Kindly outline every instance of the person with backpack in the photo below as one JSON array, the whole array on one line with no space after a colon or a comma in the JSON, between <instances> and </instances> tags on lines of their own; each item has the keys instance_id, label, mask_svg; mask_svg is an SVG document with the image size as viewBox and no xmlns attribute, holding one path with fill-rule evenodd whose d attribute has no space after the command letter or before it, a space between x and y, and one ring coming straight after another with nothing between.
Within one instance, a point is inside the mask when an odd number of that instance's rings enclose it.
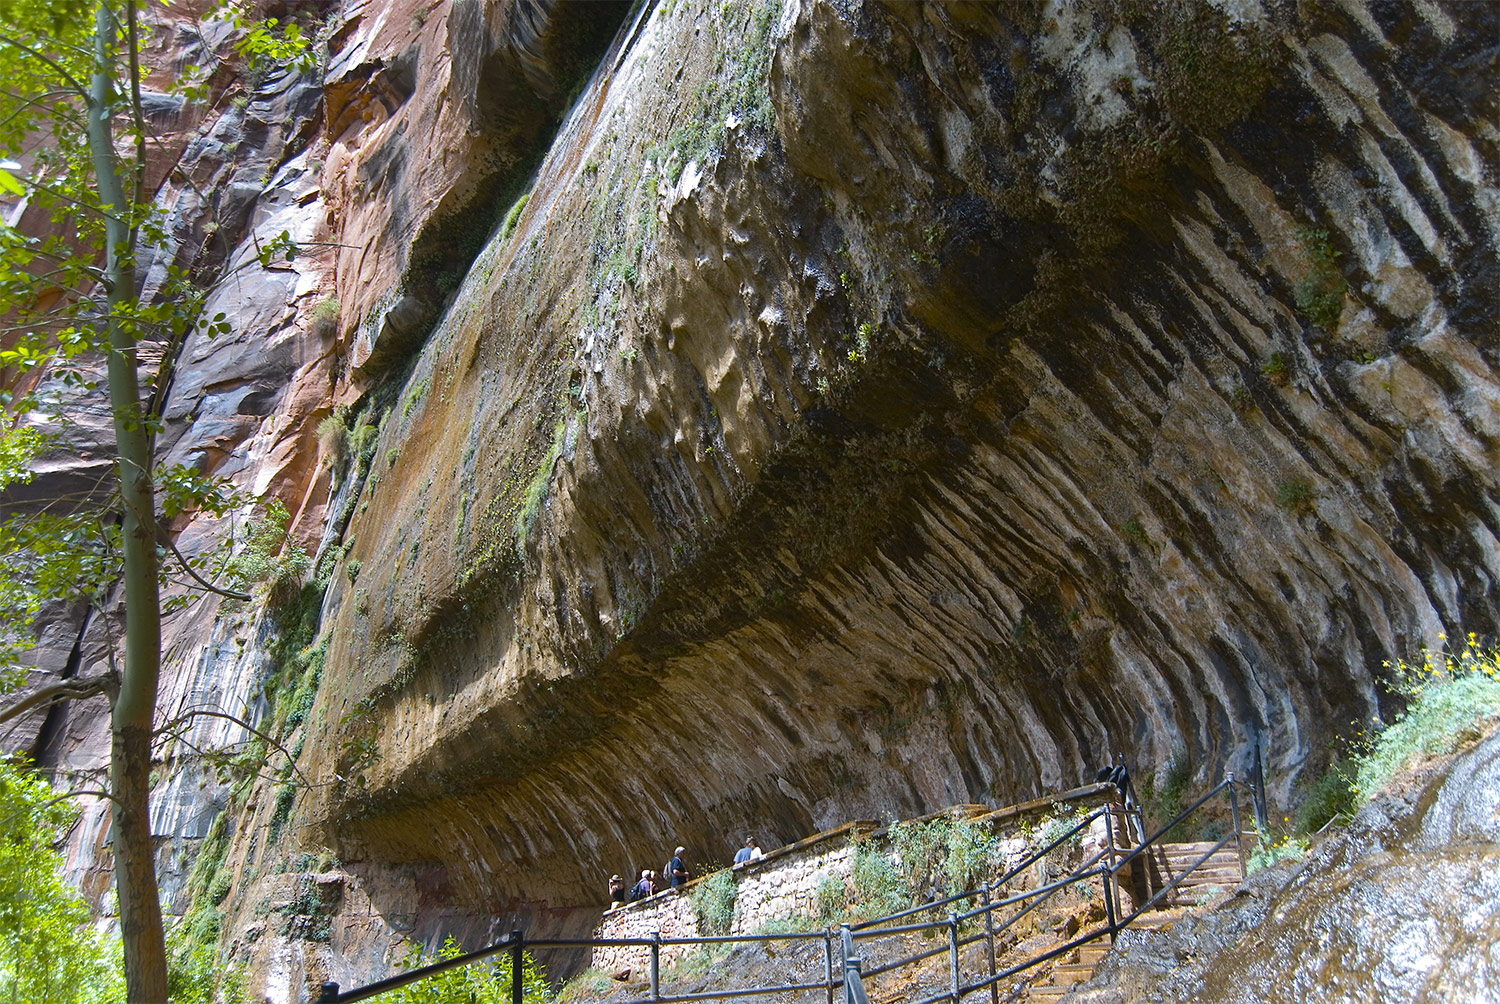
<instances>
[{"instance_id":1,"label":"person with backpack","mask_svg":"<svg viewBox=\"0 0 1500 1004\"><path fill-rule=\"evenodd\" d=\"M631 892L630 898L632 902L648 898L655 893L653 880L654 874L651 870L647 869L641 872L640 880L636 883Z\"/></svg>"}]
</instances>

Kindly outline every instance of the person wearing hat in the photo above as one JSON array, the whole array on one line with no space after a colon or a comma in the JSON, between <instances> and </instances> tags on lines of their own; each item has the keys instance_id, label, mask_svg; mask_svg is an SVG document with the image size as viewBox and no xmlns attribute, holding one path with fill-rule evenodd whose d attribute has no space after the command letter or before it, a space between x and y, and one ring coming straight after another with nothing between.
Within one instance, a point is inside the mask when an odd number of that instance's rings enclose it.
<instances>
[{"instance_id":1,"label":"person wearing hat","mask_svg":"<svg viewBox=\"0 0 1500 1004\"><path fill-rule=\"evenodd\" d=\"M610 910L623 906L627 899L627 890L622 878L619 874L613 874L609 881Z\"/></svg>"},{"instance_id":2,"label":"person wearing hat","mask_svg":"<svg viewBox=\"0 0 1500 1004\"><path fill-rule=\"evenodd\" d=\"M685 847L679 846L675 850L673 856L666 869L670 887L676 888L686 883L688 879L688 872L682 856L685 852Z\"/></svg>"}]
</instances>

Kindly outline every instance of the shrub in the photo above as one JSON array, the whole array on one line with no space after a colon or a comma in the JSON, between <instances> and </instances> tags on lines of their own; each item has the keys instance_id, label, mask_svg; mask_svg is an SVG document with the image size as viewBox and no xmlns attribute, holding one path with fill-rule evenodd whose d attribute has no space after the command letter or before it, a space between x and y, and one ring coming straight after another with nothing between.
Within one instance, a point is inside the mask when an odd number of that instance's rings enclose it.
<instances>
[{"instance_id":1,"label":"shrub","mask_svg":"<svg viewBox=\"0 0 1500 1004\"><path fill-rule=\"evenodd\" d=\"M1348 757L1339 757L1330 764L1326 771L1309 784L1295 820L1295 831L1301 833L1311 833L1319 831L1332 820L1347 818L1356 809L1357 801L1353 791L1358 765L1357 761Z\"/></svg>"},{"instance_id":2,"label":"shrub","mask_svg":"<svg viewBox=\"0 0 1500 1004\"><path fill-rule=\"evenodd\" d=\"M844 882L831 876L825 876L819 883L816 890L816 900L817 918L820 924L832 924L837 922L848 909L848 900Z\"/></svg>"},{"instance_id":3,"label":"shrub","mask_svg":"<svg viewBox=\"0 0 1500 1004\"><path fill-rule=\"evenodd\" d=\"M1037 822L1039 846L1046 846L1059 839L1075 827L1086 811L1079 807L1071 808L1058 802L1053 802L1049 813ZM1082 842L1082 832L1073 835L1073 843L1079 846Z\"/></svg>"},{"instance_id":4,"label":"shrub","mask_svg":"<svg viewBox=\"0 0 1500 1004\"><path fill-rule=\"evenodd\" d=\"M447 970L380 995L381 1004L507 1004L511 1001L512 963L508 952L490 959ZM523 953L522 986L525 1001L549 1004L552 999L543 968L527 953ZM463 954L463 949L450 935L436 954L427 954L417 945L410 946L401 966L408 971Z\"/></svg>"},{"instance_id":5,"label":"shrub","mask_svg":"<svg viewBox=\"0 0 1500 1004\"><path fill-rule=\"evenodd\" d=\"M889 853L877 847L870 841L860 841L857 846L852 872L854 892L852 907L864 918L881 916L899 911L908 905L901 891L901 881Z\"/></svg>"},{"instance_id":6,"label":"shrub","mask_svg":"<svg viewBox=\"0 0 1500 1004\"><path fill-rule=\"evenodd\" d=\"M963 821L955 821L946 832L946 856L943 867L945 891L949 894L977 888L987 880L990 865L995 856L996 840L986 827Z\"/></svg>"},{"instance_id":7,"label":"shrub","mask_svg":"<svg viewBox=\"0 0 1500 1004\"><path fill-rule=\"evenodd\" d=\"M339 304L337 298L329 297L315 305L310 312L310 332L318 338L328 338L336 334L339 314Z\"/></svg>"},{"instance_id":8,"label":"shrub","mask_svg":"<svg viewBox=\"0 0 1500 1004\"><path fill-rule=\"evenodd\" d=\"M1392 690L1408 699L1406 709L1377 736L1369 753L1360 757L1353 792L1367 800L1387 781L1418 759L1444 755L1455 750L1468 739L1478 735L1479 722L1500 714L1500 648L1480 646L1476 635L1470 632L1461 651L1423 652L1421 665L1400 660L1387 666L1393 671Z\"/></svg>"},{"instance_id":9,"label":"shrub","mask_svg":"<svg viewBox=\"0 0 1500 1004\"><path fill-rule=\"evenodd\" d=\"M1146 776L1140 787L1140 798L1148 829L1165 824L1180 814L1184 807L1184 800L1191 777L1191 766L1184 752L1175 752L1159 776L1154 774Z\"/></svg>"},{"instance_id":10,"label":"shrub","mask_svg":"<svg viewBox=\"0 0 1500 1004\"><path fill-rule=\"evenodd\" d=\"M721 869L697 883L690 896L697 916L700 932L716 936L727 935L731 927L737 887L734 877L729 869Z\"/></svg>"},{"instance_id":11,"label":"shrub","mask_svg":"<svg viewBox=\"0 0 1500 1004\"><path fill-rule=\"evenodd\" d=\"M1305 839L1287 834L1279 837L1260 834L1257 838L1257 843L1246 863L1246 872L1251 873L1285 860L1299 860L1307 852L1308 844Z\"/></svg>"},{"instance_id":12,"label":"shrub","mask_svg":"<svg viewBox=\"0 0 1500 1004\"><path fill-rule=\"evenodd\" d=\"M976 888L985 878L994 853L995 841L987 829L976 824L941 817L927 822L903 822L894 824L890 831L891 844L901 864L907 890L914 899L919 899L930 889L949 895Z\"/></svg>"},{"instance_id":13,"label":"shrub","mask_svg":"<svg viewBox=\"0 0 1500 1004\"><path fill-rule=\"evenodd\" d=\"M54 849L77 814L22 763L0 760L0 934L5 949L0 952L0 1000L83 1004L124 999L115 948L93 927L83 897L62 879L63 856Z\"/></svg>"},{"instance_id":14,"label":"shrub","mask_svg":"<svg viewBox=\"0 0 1500 1004\"><path fill-rule=\"evenodd\" d=\"M611 975L597 969L590 968L572 978L564 985L556 999L555 1004L565 1004L602 997L617 986Z\"/></svg>"}]
</instances>

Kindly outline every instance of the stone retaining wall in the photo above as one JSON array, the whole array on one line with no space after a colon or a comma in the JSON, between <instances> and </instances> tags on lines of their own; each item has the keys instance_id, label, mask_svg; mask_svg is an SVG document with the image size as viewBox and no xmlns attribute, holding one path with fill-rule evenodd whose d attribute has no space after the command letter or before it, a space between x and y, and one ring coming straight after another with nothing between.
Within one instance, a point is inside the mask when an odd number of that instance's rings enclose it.
<instances>
[{"instance_id":1,"label":"stone retaining wall","mask_svg":"<svg viewBox=\"0 0 1500 1004\"><path fill-rule=\"evenodd\" d=\"M817 888L829 877L842 882L852 871L854 852L850 837L876 829L874 821L857 821L829 830L768 853L761 859L732 867L737 887L730 934L755 933L774 922L817 915ZM703 877L680 887L606 913L595 937L602 939L650 938L655 931L664 939L699 937L701 933L691 896ZM607 972L648 967L650 954L648 946L594 949L591 966ZM661 951L661 964L666 967L692 950L692 946L665 945Z\"/></svg>"},{"instance_id":2,"label":"stone retaining wall","mask_svg":"<svg viewBox=\"0 0 1500 1004\"><path fill-rule=\"evenodd\" d=\"M757 860L731 868L737 886L729 934L749 934L791 919L818 916L818 890L828 879L849 886L855 858L853 838L874 833L878 826L872 821L855 821L776 850ZM606 913L594 937L601 939L649 939L655 931L664 939L695 938L708 933L700 930L691 894L706 877ZM1096 800L1104 786L1092 786L985 813L982 806L956 806L945 812L983 823L998 830L997 864L1005 870L1031 852L1037 838L1032 834L1016 834L1013 827L1022 818L1047 811L1058 802ZM643 946L594 949L591 967L611 974L627 968L640 973L649 967L650 948ZM693 946L664 945L661 950L661 966L668 967L693 950ZM1046 881L1044 873L1034 880ZM1029 876L1018 884L1026 886Z\"/></svg>"}]
</instances>

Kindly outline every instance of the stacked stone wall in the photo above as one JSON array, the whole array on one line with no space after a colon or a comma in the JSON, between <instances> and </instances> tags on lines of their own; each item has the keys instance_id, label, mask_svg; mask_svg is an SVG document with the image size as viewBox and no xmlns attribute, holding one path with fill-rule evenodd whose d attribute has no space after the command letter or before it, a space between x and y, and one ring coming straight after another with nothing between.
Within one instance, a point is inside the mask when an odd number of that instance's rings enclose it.
<instances>
[{"instance_id":1,"label":"stacked stone wall","mask_svg":"<svg viewBox=\"0 0 1500 1004\"><path fill-rule=\"evenodd\" d=\"M736 888L729 935L754 934L778 923L816 918L820 914L819 891L827 881L836 883L844 895L852 892L857 838L866 837L885 843L872 821L857 821L823 832L731 869ZM650 939L657 933L665 941L715 934L700 927L692 893L706 877L606 913L594 936L599 940ZM1055 809L1057 800L1041 799L977 817L977 821L995 830L996 842L991 880L1008 871L1048 839L1044 832L1022 824ZM626 969L639 973L649 967L649 945L595 948L591 967L614 974ZM1060 862L1043 860L1035 870L1017 876L1006 885L1009 893L1049 881ZM1087 853L1104 840L1102 824L1097 823L1063 854ZM692 951L695 946L663 944L660 963L665 970ZM1065 802L1098 794L1096 788L1065 792L1057 798ZM967 806L946 810L962 817Z\"/></svg>"},{"instance_id":2,"label":"stacked stone wall","mask_svg":"<svg viewBox=\"0 0 1500 1004\"><path fill-rule=\"evenodd\" d=\"M732 867L737 889L729 934L751 934L777 922L818 915L817 892L826 879L843 883L852 872L855 851L850 838L858 831L874 829L872 823L850 823L777 850L760 859ZM691 897L701 879L606 913L595 937L602 939L649 939L657 931L664 940L698 937L709 932L701 931ZM633 970L649 966L650 948L644 945L595 949L592 960L593 967L603 971ZM692 950L692 946L664 945L661 950L661 965L669 966Z\"/></svg>"},{"instance_id":3,"label":"stacked stone wall","mask_svg":"<svg viewBox=\"0 0 1500 1004\"><path fill-rule=\"evenodd\" d=\"M773 923L796 918L816 917L818 913L818 889L825 881L833 880L842 885L852 872L855 850L847 838L778 860L749 863L736 870L737 888L731 934L752 934Z\"/></svg>"}]
</instances>

